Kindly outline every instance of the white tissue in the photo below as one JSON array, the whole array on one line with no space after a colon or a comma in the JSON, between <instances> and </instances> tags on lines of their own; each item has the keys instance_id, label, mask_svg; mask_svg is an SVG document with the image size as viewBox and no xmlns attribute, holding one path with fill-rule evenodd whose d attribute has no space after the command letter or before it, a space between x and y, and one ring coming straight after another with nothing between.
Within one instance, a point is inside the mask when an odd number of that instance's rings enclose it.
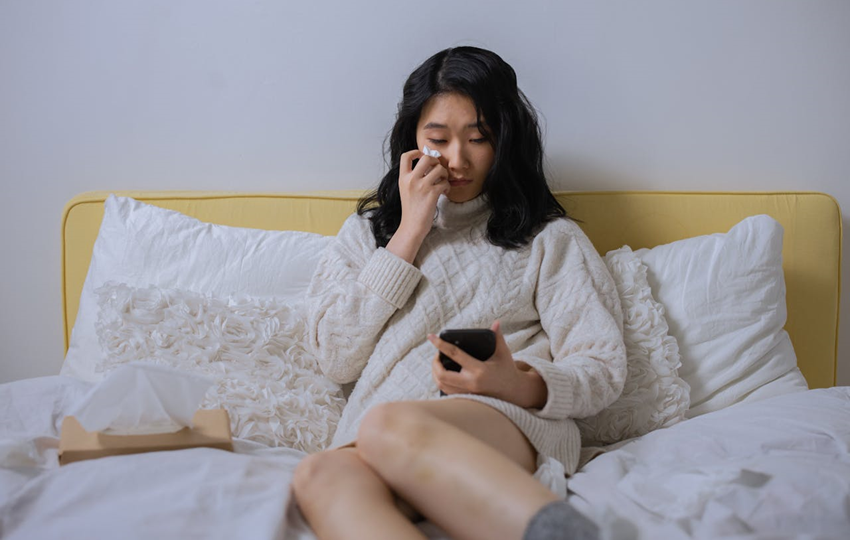
<instances>
[{"instance_id":1,"label":"white tissue","mask_svg":"<svg viewBox=\"0 0 850 540\"><path fill-rule=\"evenodd\" d=\"M169 433L192 425L192 419L207 391L213 382L209 379L167 367L139 362L131 362L112 371L103 381L96 385L68 412L73 415L87 432L99 431L112 434L138 434Z\"/></svg>"},{"instance_id":2,"label":"white tissue","mask_svg":"<svg viewBox=\"0 0 850 540\"><path fill-rule=\"evenodd\" d=\"M538 454L537 463L537 469L533 477L546 486L561 499L565 499L567 495L567 485L565 469L562 463L554 458Z\"/></svg>"},{"instance_id":3,"label":"white tissue","mask_svg":"<svg viewBox=\"0 0 850 540\"><path fill-rule=\"evenodd\" d=\"M432 157L437 158L441 157L441 153L439 151L430 149L427 145L425 145L422 150L423 153L427 155Z\"/></svg>"}]
</instances>

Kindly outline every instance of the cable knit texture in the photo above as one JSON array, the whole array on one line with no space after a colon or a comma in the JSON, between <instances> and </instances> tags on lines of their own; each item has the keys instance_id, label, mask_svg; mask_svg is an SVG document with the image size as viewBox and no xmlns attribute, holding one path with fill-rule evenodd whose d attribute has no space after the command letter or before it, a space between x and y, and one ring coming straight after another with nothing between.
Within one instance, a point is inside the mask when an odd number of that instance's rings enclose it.
<instances>
[{"instance_id":1,"label":"cable knit texture","mask_svg":"<svg viewBox=\"0 0 850 540\"><path fill-rule=\"evenodd\" d=\"M391 401L441 399L430 370L436 350L426 337L447 328L488 328L497 318L515 359L525 361L541 374L548 387L548 399L542 410L525 409L498 399L468 394L451 396L482 401L507 415L523 432L540 454L560 460L568 474L574 473L579 458L580 434L573 419L594 415L618 398L626 377L626 355L622 331L622 314L617 290L604 262L579 227L565 218L549 222L528 245L512 251L490 244L485 237L489 208L483 196L466 203L454 203L441 196L434 224L412 266L376 244L367 217L350 215L320 261L307 293L309 341L324 373L337 383L357 382L345 408L332 444L338 446L354 441L363 416L373 405Z\"/></svg>"}]
</instances>

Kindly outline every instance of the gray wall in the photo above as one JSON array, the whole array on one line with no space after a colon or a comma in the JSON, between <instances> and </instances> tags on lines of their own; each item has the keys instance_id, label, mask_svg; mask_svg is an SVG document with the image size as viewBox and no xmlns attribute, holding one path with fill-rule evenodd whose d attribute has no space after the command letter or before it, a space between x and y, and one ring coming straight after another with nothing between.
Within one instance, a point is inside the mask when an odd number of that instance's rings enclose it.
<instances>
[{"instance_id":1,"label":"gray wall","mask_svg":"<svg viewBox=\"0 0 850 540\"><path fill-rule=\"evenodd\" d=\"M558 189L819 190L835 196L846 210L850 204L850 2L761 0L579 2L546 0L497 3L480 0L411 2L381 0L320 2L172 0L6 0L0 3L0 177L4 198L0 238L0 382L57 373L62 360L60 296L60 214L71 196L86 190L173 189L279 191L371 187L382 173L381 143L390 127L404 77L427 56L449 45L472 44L494 49L516 68L522 86L544 117L550 173ZM850 307L844 294L839 383L850 384Z\"/></svg>"}]
</instances>

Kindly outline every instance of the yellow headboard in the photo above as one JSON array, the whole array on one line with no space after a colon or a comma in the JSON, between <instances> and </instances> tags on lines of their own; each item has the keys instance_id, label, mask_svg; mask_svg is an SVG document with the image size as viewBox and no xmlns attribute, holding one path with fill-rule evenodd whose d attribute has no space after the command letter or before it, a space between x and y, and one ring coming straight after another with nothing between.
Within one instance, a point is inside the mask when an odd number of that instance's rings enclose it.
<instances>
[{"instance_id":1,"label":"yellow headboard","mask_svg":"<svg viewBox=\"0 0 850 540\"><path fill-rule=\"evenodd\" d=\"M786 277L788 318L786 327L797 353L799 366L811 388L831 387L836 384L836 374L842 223L838 203L830 195L809 192L767 193L622 192L578 192L556 194L571 216L581 220L581 225L601 254L626 244L635 249L654 246L693 236L728 231L735 223L750 215L769 214L784 226L783 263ZM360 191L337 191L302 194L201 192L116 192L148 203L182 212L203 221L235 226L277 230L303 230L329 235L335 234L347 216L353 212ZM65 343L66 349L76 316L80 295L103 214L103 204L109 192L90 192L75 197L66 205L62 223L63 298Z\"/></svg>"}]
</instances>

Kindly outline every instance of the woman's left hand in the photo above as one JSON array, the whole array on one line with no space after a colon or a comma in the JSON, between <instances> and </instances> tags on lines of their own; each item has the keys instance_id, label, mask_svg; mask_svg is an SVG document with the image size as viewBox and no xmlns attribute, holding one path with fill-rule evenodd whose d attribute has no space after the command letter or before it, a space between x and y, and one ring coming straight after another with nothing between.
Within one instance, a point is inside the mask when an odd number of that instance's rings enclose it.
<instances>
[{"instance_id":1,"label":"woman's left hand","mask_svg":"<svg viewBox=\"0 0 850 540\"><path fill-rule=\"evenodd\" d=\"M499 321L495 321L491 328L496 335L496 348L494 354L485 361L478 360L451 343L442 340L432 333L427 338L439 349L432 362L432 374L439 388L447 394L465 393L485 395L507 401L526 408L538 406L540 399L540 385L543 385L543 403L545 403L545 384L537 373L530 369L526 364L515 362L502 334ZM446 354L461 366L461 371L457 372L446 370L439 359L440 352Z\"/></svg>"}]
</instances>

